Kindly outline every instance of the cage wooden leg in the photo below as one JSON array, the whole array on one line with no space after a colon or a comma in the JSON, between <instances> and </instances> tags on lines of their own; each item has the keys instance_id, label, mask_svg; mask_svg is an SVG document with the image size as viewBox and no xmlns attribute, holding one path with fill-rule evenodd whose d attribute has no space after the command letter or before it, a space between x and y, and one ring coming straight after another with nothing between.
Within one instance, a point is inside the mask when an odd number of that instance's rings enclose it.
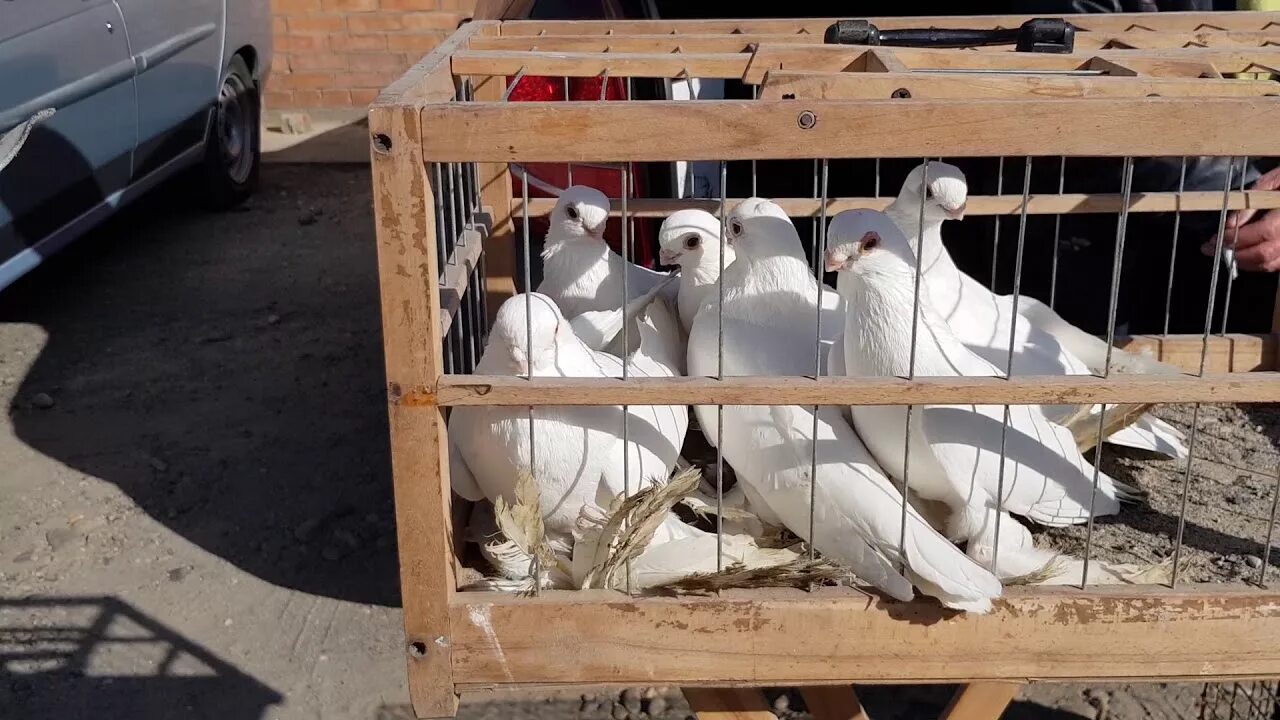
<instances>
[{"instance_id":1,"label":"cage wooden leg","mask_svg":"<svg viewBox=\"0 0 1280 720\"><path fill-rule=\"evenodd\" d=\"M372 164L385 357L389 406L393 489L395 500L410 696L417 717L453 717L458 706L453 684L448 600L455 590L454 561L444 410L433 401L417 405L400 402L409 391L434 388L443 371L439 293L435 291L440 266L433 250L434 214L433 188L419 150L420 132L416 108L374 105L370 113L370 129L375 141Z\"/></svg>"},{"instance_id":2,"label":"cage wooden leg","mask_svg":"<svg viewBox=\"0 0 1280 720\"><path fill-rule=\"evenodd\" d=\"M492 323L501 304L515 294L515 234L511 208L513 195L510 167L507 163L478 163L478 170L481 204L489 210L492 222L489 236L485 239L485 291L487 295L488 321ZM501 100L506 85L505 76L492 76L481 79L475 90L475 101L495 102Z\"/></svg>"},{"instance_id":3,"label":"cage wooden leg","mask_svg":"<svg viewBox=\"0 0 1280 720\"><path fill-rule=\"evenodd\" d=\"M942 720L995 720L1001 716L1015 696L1022 683L1010 682L973 682L959 688L942 715Z\"/></svg>"},{"instance_id":4,"label":"cage wooden leg","mask_svg":"<svg viewBox=\"0 0 1280 720\"><path fill-rule=\"evenodd\" d=\"M715 688L689 687L682 689L691 709L699 720L777 720L763 692L757 688Z\"/></svg>"},{"instance_id":5,"label":"cage wooden leg","mask_svg":"<svg viewBox=\"0 0 1280 720\"><path fill-rule=\"evenodd\" d=\"M870 720L852 686L846 685L818 686L801 687L800 690L810 714L817 720Z\"/></svg>"}]
</instances>

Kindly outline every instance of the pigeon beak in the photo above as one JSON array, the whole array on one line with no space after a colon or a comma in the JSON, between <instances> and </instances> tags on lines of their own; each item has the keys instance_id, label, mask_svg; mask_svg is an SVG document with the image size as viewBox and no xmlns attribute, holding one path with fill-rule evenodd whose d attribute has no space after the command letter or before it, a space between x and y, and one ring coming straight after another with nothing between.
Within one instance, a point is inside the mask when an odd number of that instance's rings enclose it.
<instances>
[{"instance_id":1,"label":"pigeon beak","mask_svg":"<svg viewBox=\"0 0 1280 720\"><path fill-rule=\"evenodd\" d=\"M659 257L660 264L665 265L675 265L683 254L684 253L673 251L664 248L660 250Z\"/></svg>"},{"instance_id":2,"label":"pigeon beak","mask_svg":"<svg viewBox=\"0 0 1280 720\"><path fill-rule=\"evenodd\" d=\"M607 218L594 227L586 228L589 235L597 239L602 239L604 234L605 228L607 224Z\"/></svg>"},{"instance_id":3,"label":"pigeon beak","mask_svg":"<svg viewBox=\"0 0 1280 720\"><path fill-rule=\"evenodd\" d=\"M943 208L948 219L959 220L963 220L967 206L967 201L954 208Z\"/></svg>"}]
</instances>

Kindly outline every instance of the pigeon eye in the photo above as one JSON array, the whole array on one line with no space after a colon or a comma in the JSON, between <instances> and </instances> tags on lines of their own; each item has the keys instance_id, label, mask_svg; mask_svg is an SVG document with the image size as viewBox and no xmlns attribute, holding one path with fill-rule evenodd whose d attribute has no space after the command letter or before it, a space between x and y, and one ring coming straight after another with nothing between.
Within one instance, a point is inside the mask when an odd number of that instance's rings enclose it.
<instances>
[{"instance_id":1,"label":"pigeon eye","mask_svg":"<svg viewBox=\"0 0 1280 720\"><path fill-rule=\"evenodd\" d=\"M580 214L577 208L573 206L566 206L566 212L568 216L571 220L576 220L580 219Z\"/></svg>"},{"instance_id":2,"label":"pigeon eye","mask_svg":"<svg viewBox=\"0 0 1280 720\"><path fill-rule=\"evenodd\" d=\"M736 237L742 234L743 230L743 226L741 222L735 219L730 221L728 227L730 234Z\"/></svg>"},{"instance_id":3,"label":"pigeon eye","mask_svg":"<svg viewBox=\"0 0 1280 720\"><path fill-rule=\"evenodd\" d=\"M693 249L699 246L699 239L697 235L689 235L684 239L683 244L686 249Z\"/></svg>"},{"instance_id":4,"label":"pigeon eye","mask_svg":"<svg viewBox=\"0 0 1280 720\"><path fill-rule=\"evenodd\" d=\"M926 199L932 200L934 196L934 194L931 188L926 188Z\"/></svg>"},{"instance_id":5,"label":"pigeon eye","mask_svg":"<svg viewBox=\"0 0 1280 720\"><path fill-rule=\"evenodd\" d=\"M861 245L863 253L873 250L879 246L880 238L875 232L869 232L864 235Z\"/></svg>"}]
</instances>

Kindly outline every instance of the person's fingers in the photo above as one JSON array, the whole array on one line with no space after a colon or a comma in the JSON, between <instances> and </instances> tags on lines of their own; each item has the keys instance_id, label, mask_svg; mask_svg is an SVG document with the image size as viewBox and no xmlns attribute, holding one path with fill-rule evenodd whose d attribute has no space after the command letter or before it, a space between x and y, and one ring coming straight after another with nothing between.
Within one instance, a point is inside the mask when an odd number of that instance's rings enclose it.
<instances>
[{"instance_id":1,"label":"person's fingers","mask_svg":"<svg viewBox=\"0 0 1280 720\"><path fill-rule=\"evenodd\" d=\"M1265 191L1271 191L1280 189L1280 166L1259 177L1251 189ZM1252 220L1259 211L1251 208L1229 212L1226 222L1226 228L1233 228L1246 224Z\"/></svg>"},{"instance_id":2,"label":"person's fingers","mask_svg":"<svg viewBox=\"0 0 1280 720\"><path fill-rule=\"evenodd\" d=\"M1226 218L1226 228L1231 229L1246 224L1258 213L1258 209L1249 209L1231 211Z\"/></svg>"},{"instance_id":3,"label":"person's fingers","mask_svg":"<svg viewBox=\"0 0 1280 720\"><path fill-rule=\"evenodd\" d=\"M1280 238L1274 238L1240 251L1236 253L1236 263L1242 270L1253 271L1274 272L1280 269Z\"/></svg>"},{"instance_id":4,"label":"person's fingers","mask_svg":"<svg viewBox=\"0 0 1280 720\"><path fill-rule=\"evenodd\" d=\"M1274 210L1265 214L1257 221L1238 228L1227 228L1224 233L1224 248L1234 247L1238 250L1252 247L1272 239L1280 240L1280 211ZM1208 255L1214 255L1216 244L1216 235L1201 246L1202 253Z\"/></svg>"},{"instance_id":5,"label":"person's fingers","mask_svg":"<svg viewBox=\"0 0 1280 720\"><path fill-rule=\"evenodd\" d=\"M1277 167L1261 176L1258 181L1254 184L1253 189L1267 191L1280 189L1280 167Z\"/></svg>"}]
</instances>

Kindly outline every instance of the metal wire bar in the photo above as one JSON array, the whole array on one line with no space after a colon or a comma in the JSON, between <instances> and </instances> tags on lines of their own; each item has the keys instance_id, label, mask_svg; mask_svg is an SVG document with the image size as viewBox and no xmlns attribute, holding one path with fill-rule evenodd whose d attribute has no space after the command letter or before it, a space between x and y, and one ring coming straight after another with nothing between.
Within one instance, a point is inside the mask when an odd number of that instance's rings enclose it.
<instances>
[{"instance_id":1,"label":"metal wire bar","mask_svg":"<svg viewBox=\"0 0 1280 720\"><path fill-rule=\"evenodd\" d=\"M443 280L445 273L445 267L449 262L451 254L450 247L446 244L449 231L444 211L442 194L444 190L441 171L439 163L432 163L431 168L433 183L433 201L435 216L436 242L439 268L438 279Z\"/></svg>"},{"instance_id":2,"label":"metal wire bar","mask_svg":"<svg viewBox=\"0 0 1280 720\"><path fill-rule=\"evenodd\" d=\"M717 277L718 306L717 357L717 378L723 380L724 376L724 326L723 317L724 289L723 280L725 269L726 228L727 216L727 161L720 161L720 232L719 273ZM724 487L723 439L724 405L717 405L716 453L716 492L717 514L716 526L717 540L717 551L716 566L718 572L723 570L723 509Z\"/></svg>"},{"instance_id":3,"label":"metal wire bar","mask_svg":"<svg viewBox=\"0 0 1280 720\"><path fill-rule=\"evenodd\" d=\"M1132 157L1125 157L1122 167L1122 203L1120 215L1117 223L1108 311L1107 338L1107 347L1102 376L1109 377L1114 347L1120 284L1132 186L1134 161ZM1096 499L1100 477L1107 406L1104 402L1100 408L1097 435L1093 461L1094 467L1087 525L1085 549L1082 561L1081 589L1087 588L1087 582L1094 530Z\"/></svg>"},{"instance_id":4,"label":"metal wire bar","mask_svg":"<svg viewBox=\"0 0 1280 720\"><path fill-rule=\"evenodd\" d=\"M529 364L525 375L530 381L533 377L532 328L532 295L530 241L530 221L528 209L528 180L521 180L522 218L524 294L526 310L526 359ZM534 406L528 406L529 443L529 473L536 481L536 448L535 437ZM541 563L536 553L533 558L534 572L534 594L541 595Z\"/></svg>"},{"instance_id":5,"label":"metal wire bar","mask_svg":"<svg viewBox=\"0 0 1280 720\"><path fill-rule=\"evenodd\" d=\"M454 163L447 163L444 167L444 175L448 204L447 208L448 226L448 234L446 240L449 250L448 265L457 265L456 249L459 244L460 235L458 221L457 203L455 202L457 191L454 180Z\"/></svg>"},{"instance_id":6,"label":"metal wire bar","mask_svg":"<svg viewBox=\"0 0 1280 720\"><path fill-rule=\"evenodd\" d=\"M1049 305L1051 309L1055 308L1058 270L1060 255L1060 237L1062 214L1055 215L1049 296ZM1066 156L1060 156L1060 162L1058 184L1058 196L1064 195L1065 187L1065 172Z\"/></svg>"},{"instance_id":7,"label":"metal wire bar","mask_svg":"<svg viewBox=\"0 0 1280 720\"><path fill-rule=\"evenodd\" d=\"M504 90L501 100L504 103L509 101L510 97L514 90L525 76L527 68L522 65Z\"/></svg>"},{"instance_id":8,"label":"metal wire bar","mask_svg":"<svg viewBox=\"0 0 1280 720\"><path fill-rule=\"evenodd\" d=\"M1270 562L1270 557L1277 520L1278 510L1280 510L1280 466L1278 466L1276 486L1273 493L1273 500L1268 523L1268 528L1262 556L1262 562L1259 572L1257 583L1265 586L1267 573Z\"/></svg>"},{"instance_id":9,"label":"metal wire bar","mask_svg":"<svg viewBox=\"0 0 1280 720\"><path fill-rule=\"evenodd\" d=\"M570 100L570 78L567 76L563 78L565 98L566 102ZM573 169L574 165L571 162L567 164L567 181L568 186L573 186Z\"/></svg>"},{"instance_id":10,"label":"metal wire bar","mask_svg":"<svg viewBox=\"0 0 1280 720\"><path fill-rule=\"evenodd\" d=\"M924 221L928 183L929 158L924 158L921 177L918 234L916 239L914 291L912 315L912 326L909 350L908 379L914 379L918 336L922 271ZM907 566L905 548L906 527L908 515L909 473L912 417L914 410L914 405L907 405L905 415L902 505L900 519L899 553L901 566L904 572Z\"/></svg>"},{"instance_id":11,"label":"metal wire bar","mask_svg":"<svg viewBox=\"0 0 1280 720\"><path fill-rule=\"evenodd\" d=\"M825 253L827 229L826 213L828 184L828 160L822 159L821 166L819 221L818 234L815 238L815 255L819 269L817 276L817 301L815 315L815 336L814 377L821 377L822 346L822 302L825 289L821 270ZM817 448L819 424L819 406L815 405L813 411L811 454L810 506L807 551L808 559L812 561L815 556L815 534L817 470Z\"/></svg>"},{"instance_id":12,"label":"metal wire bar","mask_svg":"<svg viewBox=\"0 0 1280 720\"><path fill-rule=\"evenodd\" d=\"M628 205L630 162L621 170L621 235L620 246L623 258L622 287L622 295L620 307L624 313L624 320L622 330L623 351L622 364L622 378L625 382L629 377L630 352L629 323L625 321L625 311L629 297L629 269L631 254L629 250L628 218ZM631 493L630 470L629 405L622 405L622 427L624 483L624 499L629 497ZM626 564L626 592L630 595L633 591L633 581L632 564L629 559Z\"/></svg>"},{"instance_id":13,"label":"metal wire bar","mask_svg":"<svg viewBox=\"0 0 1280 720\"><path fill-rule=\"evenodd\" d=\"M466 190L461 163L450 163L451 173L451 185L454 189L454 193L451 199L451 212L462 221L462 229L471 230L471 224L466 203ZM466 233L459 230L456 241L458 246L465 247L466 243Z\"/></svg>"},{"instance_id":14,"label":"metal wire bar","mask_svg":"<svg viewBox=\"0 0 1280 720\"><path fill-rule=\"evenodd\" d=\"M881 159L877 157L874 162L874 197L879 198L881 194Z\"/></svg>"},{"instance_id":15,"label":"metal wire bar","mask_svg":"<svg viewBox=\"0 0 1280 720\"><path fill-rule=\"evenodd\" d=\"M1223 190L1223 200L1215 243L1215 253L1210 272L1210 279L1202 337L1202 347L1198 374L1203 377L1207 361L1207 353L1213 315L1218 277L1218 271L1224 245L1225 226L1228 213L1234 167L1234 158L1228 162L1228 169ZM1198 431L1200 403L1196 403L1193 407L1192 421L1188 435L1187 456L1179 502L1180 508L1173 557L1173 566L1171 571L1170 588L1175 587L1180 571L1180 560L1186 521L1186 509Z\"/></svg>"},{"instance_id":16,"label":"metal wire bar","mask_svg":"<svg viewBox=\"0 0 1280 720\"><path fill-rule=\"evenodd\" d=\"M993 293L996 291L998 263L998 252L1000 237L1000 217L996 215L993 219L994 226L993 231L992 258L991 264L990 287ZM998 158L997 175L997 195L1003 195L1003 179L1004 157Z\"/></svg>"},{"instance_id":17,"label":"metal wire bar","mask_svg":"<svg viewBox=\"0 0 1280 720\"><path fill-rule=\"evenodd\" d=\"M819 198L819 190L820 168L819 160L813 159L813 196L815 200ZM811 254L810 258L812 269L816 276L821 277L821 269L822 259L818 257L816 251L812 250L815 244L811 241ZM815 215L812 221L812 232L811 239L816 240L819 230L819 218Z\"/></svg>"},{"instance_id":18,"label":"metal wire bar","mask_svg":"<svg viewBox=\"0 0 1280 720\"><path fill-rule=\"evenodd\" d=\"M750 161L751 175L751 196L754 197L758 196L757 161L755 158ZM752 100L758 100L759 90L759 85L752 85Z\"/></svg>"},{"instance_id":19,"label":"metal wire bar","mask_svg":"<svg viewBox=\"0 0 1280 720\"><path fill-rule=\"evenodd\" d=\"M1006 377L1011 377L1015 353L1016 333L1027 219L1027 209L1030 193L1030 183L1032 167L1032 157L1026 156L1025 161L1023 184L1023 199L1019 221L1012 298L1012 310L1009 335L1009 345L1006 366ZM1011 407L1005 404L1003 411L998 469L994 539L991 564L992 573L998 575L998 558L1000 543L1001 520L1004 496L1005 474L1008 429L1011 417Z\"/></svg>"},{"instance_id":20,"label":"metal wire bar","mask_svg":"<svg viewBox=\"0 0 1280 720\"><path fill-rule=\"evenodd\" d=\"M1235 252L1241 225L1237 223L1233 230L1232 253L1229 259L1227 270L1227 285L1225 290L1220 334L1224 336L1227 332L1229 314L1235 277L1237 273L1237 266ZM1239 192L1244 193L1247 170L1248 156L1241 158L1239 182Z\"/></svg>"},{"instance_id":21,"label":"metal wire bar","mask_svg":"<svg viewBox=\"0 0 1280 720\"><path fill-rule=\"evenodd\" d=\"M602 80L599 98L600 101L605 101L607 98L607 91L609 79L609 71L607 67L602 71L601 76Z\"/></svg>"},{"instance_id":22,"label":"metal wire bar","mask_svg":"<svg viewBox=\"0 0 1280 720\"><path fill-rule=\"evenodd\" d=\"M1182 195L1185 189L1185 184L1188 158L1184 156L1181 160L1181 165L1174 217L1174 221L1171 241L1167 285L1166 292L1163 334L1167 336L1170 329L1171 307L1174 282L1178 242L1180 233L1181 217L1181 205Z\"/></svg>"}]
</instances>

